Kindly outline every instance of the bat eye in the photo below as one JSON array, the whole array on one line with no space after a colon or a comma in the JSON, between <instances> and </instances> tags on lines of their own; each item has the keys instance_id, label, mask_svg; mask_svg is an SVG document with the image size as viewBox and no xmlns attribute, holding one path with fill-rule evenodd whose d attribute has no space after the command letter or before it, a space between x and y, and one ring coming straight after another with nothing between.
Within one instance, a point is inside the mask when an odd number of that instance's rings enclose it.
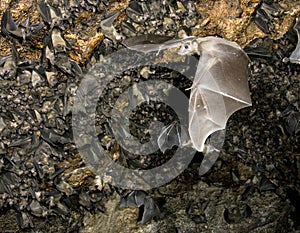
<instances>
[{"instance_id":1,"label":"bat eye","mask_svg":"<svg viewBox=\"0 0 300 233\"><path fill-rule=\"evenodd\" d=\"M184 45L184 47L185 49L189 49L189 45Z\"/></svg>"}]
</instances>

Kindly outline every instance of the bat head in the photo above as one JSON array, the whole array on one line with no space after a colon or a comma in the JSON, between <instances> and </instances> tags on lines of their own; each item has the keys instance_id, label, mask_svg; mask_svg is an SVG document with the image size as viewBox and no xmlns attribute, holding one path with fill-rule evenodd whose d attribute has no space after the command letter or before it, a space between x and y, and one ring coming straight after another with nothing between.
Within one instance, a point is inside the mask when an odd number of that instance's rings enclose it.
<instances>
[{"instance_id":1,"label":"bat head","mask_svg":"<svg viewBox=\"0 0 300 233\"><path fill-rule=\"evenodd\" d=\"M191 55L196 53L197 55L199 52L198 45L199 47L199 45L197 41L195 40L190 40L182 42L182 44L178 52L179 55Z\"/></svg>"}]
</instances>

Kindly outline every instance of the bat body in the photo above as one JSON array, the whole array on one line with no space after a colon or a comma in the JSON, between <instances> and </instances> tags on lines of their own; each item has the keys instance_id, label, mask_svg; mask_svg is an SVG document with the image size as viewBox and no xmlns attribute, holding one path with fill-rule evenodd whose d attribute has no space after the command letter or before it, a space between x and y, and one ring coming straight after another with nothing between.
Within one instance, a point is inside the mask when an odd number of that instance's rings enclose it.
<instances>
[{"instance_id":1,"label":"bat body","mask_svg":"<svg viewBox=\"0 0 300 233\"><path fill-rule=\"evenodd\" d=\"M203 38L195 37L189 37L182 39L174 39L156 43L153 40L151 44L145 44L145 38L140 37L135 39L135 44L132 43L133 39L130 39L129 48L147 53L153 51L159 51L172 48L178 48L178 54L183 56L185 55L198 54L200 58L199 60L191 89L189 103L189 134L193 147L201 153L204 149L204 144L207 138L213 133L220 130L225 129L227 120L235 111L251 105L251 101L248 83L248 77L247 73L249 60L246 54L238 44L221 38L208 36Z\"/></svg>"}]
</instances>

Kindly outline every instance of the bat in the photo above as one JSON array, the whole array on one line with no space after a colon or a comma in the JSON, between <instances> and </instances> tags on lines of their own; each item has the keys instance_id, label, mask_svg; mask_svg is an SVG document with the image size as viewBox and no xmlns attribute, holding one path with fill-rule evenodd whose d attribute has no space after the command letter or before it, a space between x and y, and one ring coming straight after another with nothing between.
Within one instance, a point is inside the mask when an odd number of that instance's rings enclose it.
<instances>
[{"instance_id":1,"label":"bat","mask_svg":"<svg viewBox=\"0 0 300 233\"><path fill-rule=\"evenodd\" d=\"M142 218L141 223L144 224L148 222L154 218L155 217L159 217L161 214L161 212L158 206L154 200L153 198L146 198L144 204L144 210Z\"/></svg>"},{"instance_id":2,"label":"bat","mask_svg":"<svg viewBox=\"0 0 300 233\"><path fill-rule=\"evenodd\" d=\"M11 13L9 9L7 9L3 15L2 19L1 20L1 30L4 35L12 35L18 38L23 38L25 37L24 33L18 26L19 22L21 19L21 17L16 21L13 20Z\"/></svg>"},{"instance_id":3,"label":"bat","mask_svg":"<svg viewBox=\"0 0 300 233\"><path fill-rule=\"evenodd\" d=\"M215 132L226 128L226 122L233 113L245 107L251 106L251 102L250 93L248 85L248 77L247 73L249 60L246 54L239 45L221 38L211 37L205 37L186 42L180 49L178 53L181 55L197 53L200 57L196 72L191 89L189 104L189 133L194 148L202 153L204 147L204 143L208 136Z\"/></svg>"},{"instance_id":4,"label":"bat","mask_svg":"<svg viewBox=\"0 0 300 233\"><path fill-rule=\"evenodd\" d=\"M252 104L248 84L248 77L247 73L249 60L248 56L238 44L224 39L210 36L208 37L189 37L181 39L174 39L166 41L162 43L143 44L145 40L141 37L136 39L134 44L132 43L133 39L129 39L131 43L123 43L131 45L127 48L147 53L153 51L160 51L166 49L174 48L178 47L178 54L182 56L196 54L200 56L190 93L188 113L189 111L189 134L192 145L197 151L203 152L206 139L214 132L225 129L227 120L235 112Z\"/></svg>"},{"instance_id":5,"label":"bat","mask_svg":"<svg viewBox=\"0 0 300 233\"><path fill-rule=\"evenodd\" d=\"M106 37L115 41L117 41L121 40L122 36L118 33L113 24L116 19L117 19L121 12L117 11L115 12L114 12L105 16L101 21L100 24L101 30L102 32Z\"/></svg>"},{"instance_id":6,"label":"bat","mask_svg":"<svg viewBox=\"0 0 300 233\"><path fill-rule=\"evenodd\" d=\"M9 9L7 9L4 13L1 20L1 32L6 36L12 36L20 39L21 37L25 42L25 39L40 30L43 26L43 24L41 23L30 25L29 14L26 20L22 23L20 25L20 22L22 18L22 13L16 21L13 20L11 13Z\"/></svg>"},{"instance_id":7,"label":"bat","mask_svg":"<svg viewBox=\"0 0 300 233\"><path fill-rule=\"evenodd\" d=\"M158 137L157 142L160 149L164 154L167 149L171 149L174 147L172 146L177 146L182 147L185 143L186 138L188 137L185 132L180 132L180 127L179 122L175 121L168 125L163 127ZM182 142L182 137L185 140L183 141Z\"/></svg>"},{"instance_id":8,"label":"bat","mask_svg":"<svg viewBox=\"0 0 300 233\"><path fill-rule=\"evenodd\" d=\"M167 149L171 149L174 146L181 146L180 135L179 129L177 124L178 123L174 122L169 125L164 127L163 127L161 132L157 139L158 145L160 149L164 154Z\"/></svg>"},{"instance_id":9,"label":"bat","mask_svg":"<svg viewBox=\"0 0 300 233\"><path fill-rule=\"evenodd\" d=\"M292 53L289 59L291 61L289 62L300 64L300 16L299 16L297 21L295 25L294 24L294 29L297 33L298 39L297 45L295 49Z\"/></svg>"},{"instance_id":10,"label":"bat","mask_svg":"<svg viewBox=\"0 0 300 233\"><path fill-rule=\"evenodd\" d=\"M151 197L147 197L147 194L143 191L139 190L135 190L130 193L125 197L124 196L121 200L120 207L122 208L126 208L131 206L135 206L139 207L143 206L143 212L141 222L143 224L147 223L155 217L159 217L161 214L161 212L157 202L152 198Z\"/></svg>"},{"instance_id":11,"label":"bat","mask_svg":"<svg viewBox=\"0 0 300 233\"><path fill-rule=\"evenodd\" d=\"M59 23L62 19L61 13L59 9L56 9L47 4L45 1L42 1L37 4L37 9L44 21L52 28L59 25Z\"/></svg>"},{"instance_id":12,"label":"bat","mask_svg":"<svg viewBox=\"0 0 300 233\"><path fill-rule=\"evenodd\" d=\"M121 199L120 207L122 208L124 207L126 208L131 206L135 206L139 207L145 204L146 193L143 191L139 190L135 190L130 193L125 197Z\"/></svg>"}]
</instances>

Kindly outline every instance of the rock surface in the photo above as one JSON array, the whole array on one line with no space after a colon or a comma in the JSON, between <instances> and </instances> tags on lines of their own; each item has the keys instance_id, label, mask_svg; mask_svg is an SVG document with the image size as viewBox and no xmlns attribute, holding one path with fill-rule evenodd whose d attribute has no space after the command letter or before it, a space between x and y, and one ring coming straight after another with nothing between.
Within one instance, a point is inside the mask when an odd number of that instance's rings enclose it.
<instances>
[{"instance_id":1,"label":"rock surface","mask_svg":"<svg viewBox=\"0 0 300 233\"><path fill-rule=\"evenodd\" d=\"M38 1L16 1L0 0L0 19L8 8L16 21L22 12L22 23L30 14L30 24L44 23L43 28L25 40L0 34L1 57L12 54L11 41L15 45L23 68L15 69L13 64L7 71L1 59L0 97L0 232L81 232L160 233L229 232L299 232L300 200L299 96L300 65L286 62L297 43L297 34L292 28L300 11L300 5L298 0L271 1L265 0L217 1L203 0L195 1L195 9L191 6L185 8L182 2L176 0L172 9L165 6L160 8L160 3L149 4L150 12L139 13L137 17L145 16L147 20L127 16L126 8L133 7L132 1L70 1L64 12L63 1L47 1L49 5L61 10L67 17L58 25L64 41L71 45L65 52L53 52L54 63L50 54L41 65L45 67L44 75L39 75L38 66L45 47L45 35L50 32L51 26L44 22L37 9ZM197 154L188 168L178 177L169 183L146 193L146 200L151 200L159 210L146 224L141 223L145 209L145 205L120 208L121 198L128 197L131 191L114 187L103 177L98 177L82 160L75 146L70 132L71 118L68 108L77 85L84 73L104 56L122 48L116 36L128 37L142 34L146 32L177 37L183 34L198 36L217 35L236 42L244 47L251 60L249 78L253 106L235 113L227 123L226 140L218 160L209 173L200 177L197 170L201 161L201 154ZM154 166L170 158L145 158L125 153L109 134L105 136L108 126L106 117L110 112L110 106L124 88L141 79L166 77L184 90L187 84L176 74L160 69L147 68L143 70L131 70L108 85L106 97L100 104L100 115L97 128L101 142L114 160L123 158L128 166ZM115 30L112 34L100 28L104 16L115 11L121 11L113 26ZM139 124L144 116L157 117L152 105L144 111L137 112L133 119ZM133 32L124 27L123 21L134 27ZM139 136L141 130L133 128L135 135ZM23 64L25 60L31 61L28 66ZM72 70L65 69L71 64ZM59 57L63 62L56 63Z\"/></svg>"}]
</instances>

